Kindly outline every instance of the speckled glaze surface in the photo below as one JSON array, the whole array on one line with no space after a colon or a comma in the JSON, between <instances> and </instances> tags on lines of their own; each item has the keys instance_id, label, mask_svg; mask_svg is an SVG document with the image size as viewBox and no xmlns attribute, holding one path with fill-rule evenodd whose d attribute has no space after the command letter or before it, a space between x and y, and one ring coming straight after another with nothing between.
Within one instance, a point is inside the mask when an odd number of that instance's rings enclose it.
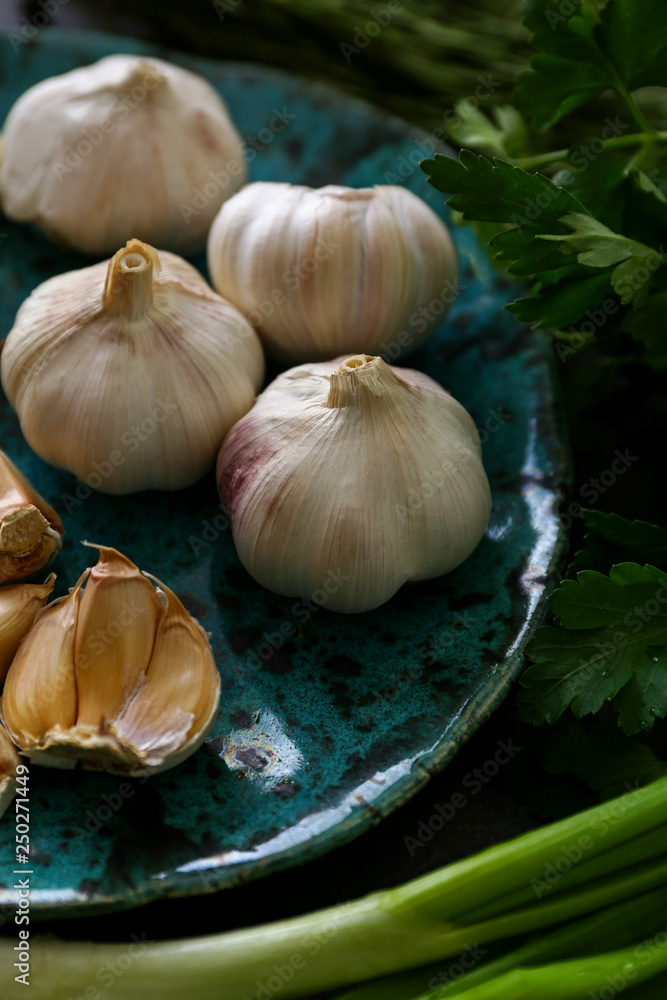
<instances>
[{"instance_id":1,"label":"speckled glaze surface","mask_svg":"<svg viewBox=\"0 0 667 1000\"><path fill-rule=\"evenodd\" d=\"M149 780L124 780L108 775L30 768L31 918L79 915L129 907L164 896L208 892L301 862L352 839L396 809L438 772L502 699L521 670L523 645L543 616L546 595L556 579L564 541L556 510L568 473L555 402L548 338L518 325L502 306L513 295L510 285L490 267L470 228L453 228L461 263L461 287L448 320L426 346L405 362L437 379L468 408L481 432L485 465L493 490L493 511L486 535L470 560L449 576L403 588L386 606L361 616L342 616L270 594L255 584L238 562L226 520L219 509L213 474L185 492L114 498L95 493L68 473L50 468L29 451L7 401L0 396L0 443L62 515L68 532L56 565L58 594L65 593L91 559L80 539L112 544L172 587L209 632L222 678L222 707L208 743L190 760ZM328 88L253 65L212 63L106 36L44 30L17 52L5 43L0 86L0 120L23 90L38 81L118 51L156 54L201 72L220 90L242 135L249 139L250 179L286 180L310 185L404 183L447 219L442 196L430 188L416 164L429 150L418 145L423 136L406 125ZM55 248L38 231L3 221L0 226L0 337L6 337L20 303L38 283L57 273L87 264L90 260ZM0 822L0 904L14 905L14 831L10 812ZM203 253L192 262L206 273Z\"/></svg>"}]
</instances>

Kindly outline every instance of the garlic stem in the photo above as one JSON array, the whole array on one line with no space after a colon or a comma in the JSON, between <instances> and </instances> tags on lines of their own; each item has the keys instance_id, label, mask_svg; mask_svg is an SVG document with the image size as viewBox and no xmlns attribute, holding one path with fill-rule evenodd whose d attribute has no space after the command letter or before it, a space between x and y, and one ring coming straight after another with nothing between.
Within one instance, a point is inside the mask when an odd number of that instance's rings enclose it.
<instances>
[{"instance_id":1,"label":"garlic stem","mask_svg":"<svg viewBox=\"0 0 667 1000\"><path fill-rule=\"evenodd\" d=\"M395 388L399 383L409 389L409 385L388 365L378 356L374 357L366 354L360 354L347 358L330 376L330 387L326 407L339 409L344 407L362 405L374 398L377 403L377 397L383 396L391 387Z\"/></svg>"},{"instance_id":2,"label":"garlic stem","mask_svg":"<svg viewBox=\"0 0 667 1000\"><path fill-rule=\"evenodd\" d=\"M106 311L113 314L122 314L130 318L137 318L144 314L153 301L153 287L154 273L159 273L160 265L158 255L154 248L135 238L127 242L126 246L117 252L109 262L103 294L103 305Z\"/></svg>"}]
</instances>

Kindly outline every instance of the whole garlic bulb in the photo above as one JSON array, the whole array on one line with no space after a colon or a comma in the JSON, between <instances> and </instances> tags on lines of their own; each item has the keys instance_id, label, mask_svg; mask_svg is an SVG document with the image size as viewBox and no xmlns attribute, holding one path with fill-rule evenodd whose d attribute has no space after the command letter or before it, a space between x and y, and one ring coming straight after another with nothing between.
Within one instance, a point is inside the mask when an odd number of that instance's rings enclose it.
<instances>
[{"instance_id":1,"label":"whole garlic bulb","mask_svg":"<svg viewBox=\"0 0 667 1000\"><path fill-rule=\"evenodd\" d=\"M125 494L147 489L174 490L194 483L212 466L225 433L252 405L264 374L264 357L257 335L240 313L216 294L192 266L180 258L132 239L108 261L57 276L41 284L21 306L1 356L2 384L30 446L43 460L70 471L90 486L107 493Z\"/></svg>"},{"instance_id":2,"label":"whole garlic bulb","mask_svg":"<svg viewBox=\"0 0 667 1000\"><path fill-rule=\"evenodd\" d=\"M206 633L169 589L158 582L163 598L136 565L114 549L101 546L98 564L85 572L68 596L45 607L21 644L7 675L1 703L2 720L14 744L34 762L59 767L74 767L79 761L84 768L133 775L157 772L175 766L199 748L215 721L220 697L220 678Z\"/></svg>"},{"instance_id":3,"label":"whole garlic bulb","mask_svg":"<svg viewBox=\"0 0 667 1000\"><path fill-rule=\"evenodd\" d=\"M424 202L405 188L390 186L356 189L333 185L318 189L273 182L258 182L249 185L223 205L213 223L208 240L208 266L214 286L249 318L272 355L293 362L326 360L343 352L365 351L395 359L419 346L442 320L453 298L458 270L456 251L446 226Z\"/></svg>"},{"instance_id":4,"label":"whole garlic bulb","mask_svg":"<svg viewBox=\"0 0 667 1000\"><path fill-rule=\"evenodd\" d=\"M0 584L20 580L33 575L46 567L60 550L62 543L63 525L57 513L39 494L6 454L0 448Z\"/></svg>"},{"instance_id":5,"label":"whole garlic bulb","mask_svg":"<svg viewBox=\"0 0 667 1000\"><path fill-rule=\"evenodd\" d=\"M490 511L490 488L482 465L479 435L468 412L432 379L418 372L387 366L380 357L360 356L304 365L283 373L264 391L249 414L236 424L223 443L217 467L219 493L231 520L234 541L242 564L260 584L283 595L308 597L332 610L349 613L370 610L387 601L405 582L433 578L454 569L473 551L484 533Z\"/></svg>"},{"instance_id":6,"label":"whole garlic bulb","mask_svg":"<svg viewBox=\"0 0 667 1000\"><path fill-rule=\"evenodd\" d=\"M219 95L208 82L196 74L162 60L132 55L111 55L91 65L44 80L27 90L10 109L3 131L4 156L0 170L0 193L5 214L14 221L37 223L52 238L88 253L109 255L133 235L153 244L182 252L203 248L209 226L221 204L244 184L247 172L241 140Z\"/></svg>"}]
</instances>

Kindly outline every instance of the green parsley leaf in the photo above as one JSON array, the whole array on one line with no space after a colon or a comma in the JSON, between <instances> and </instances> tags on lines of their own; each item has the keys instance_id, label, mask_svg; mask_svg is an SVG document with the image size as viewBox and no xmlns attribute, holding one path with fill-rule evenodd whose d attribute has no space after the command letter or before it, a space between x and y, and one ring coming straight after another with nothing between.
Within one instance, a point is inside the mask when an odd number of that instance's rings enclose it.
<instances>
[{"instance_id":1,"label":"green parsley leaf","mask_svg":"<svg viewBox=\"0 0 667 1000\"><path fill-rule=\"evenodd\" d=\"M551 126L566 114L612 87L620 93L651 85L663 86L667 74L667 24L665 20L663 0L609 0L598 16L589 6L569 7L566 12L562 0L529 0L524 22L533 34L532 43L538 51L531 64L531 70L520 75L514 97L518 109L538 127Z\"/></svg>"},{"instance_id":2,"label":"green parsley leaf","mask_svg":"<svg viewBox=\"0 0 667 1000\"><path fill-rule=\"evenodd\" d=\"M627 200L627 179L616 157L608 149L599 154L592 152L596 147L585 141L570 151L569 163L581 168L575 171L568 169L559 171L552 179L557 184L562 186L583 204L589 212L610 228L624 232L624 211Z\"/></svg>"},{"instance_id":3,"label":"green parsley leaf","mask_svg":"<svg viewBox=\"0 0 667 1000\"><path fill-rule=\"evenodd\" d=\"M667 291L661 291L650 294L640 310L630 311L624 316L621 329L636 339L642 341L647 351L646 361L658 370L667 370L667 337L665 333L665 317L667 313Z\"/></svg>"},{"instance_id":4,"label":"green parsley leaf","mask_svg":"<svg viewBox=\"0 0 667 1000\"><path fill-rule=\"evenodd\" d=\"M610 0L601 13L599 25L594 29L594 37L599 47L614 68L626 88L632 90L652 85L664 86L667 75L667 29L664 0Z\"/></svg>"},{"instance_id":5,"label":"green parsley leaf","mask_svg":"<svg viewBox=\"0 0 667 1000\"><path fill-rule=\"evenodd\" d=\"M664 717L667 712L667 647L647 647L648 660L639 664L629 682L614 699L613 706L619 713L619 723L627 733L632 733L651 728L657 716Z\"/></svg>"},{"instance_id":6,"label":"green parsley leaf","mask_svg":"<svg viewBox=\"0 0 667 1000\"><path fill-rule=\"evenodd\" d=\"M667 774L667 763L659 759L652 749L635 737L631 738L620 732L618 728L596 718L576 722L570 718L564 718L547 735L547 751L543 767L548 773L558 775L572 773L581 778L605 800L629 790L649 783Z\"/></svg>"},{"instance_id":7,"label":"green parsley leaf","mask_svg":"<svg viewBox=\"0 0 667 1000\"><path fill-rule=\"evenodd\" d=\"M533 33L532 44L539 52L532 60L530 69L519 76L514 96L514 102L523 115L539 128L548 126L613 85L613 69L607 65L594 37L595 19L587 10L571 15L564 12L563 0L530 0L524 20L526 27Z\"/></svg>"},{"instance_id":8,"label":"green parsley leaf","mask_svg":"<svg viewBox=\"0 0 667 1000\"><path fill-rule=\"evenodd\" d=\"M447 127L449 138L461 146L503 158L519 156L524 150L527 137L526 126L520 113L510 105L495 106L488 115L478 109L472 109L465 100L455 104L453 120Z\"/></svg>"},{"instance_id":9,"label":"green parsley leaf","mask_svg":"<svg viewBox=\"0 0 667 1000\"><path fill-rule=\"evenodd\" d=\"M632 238L641 242L649 244L657 248L659 252L664 253L667 245L667 197L658 183L642 171L636 169L631 171L625 182L625 203L622 223L618 228Z\"/></svg>"},{"instance_id":10,"label":"green parsley leaf","mask_svg":"<svg viewBox=\"0 0 667 1000\"><path fill-rule=\"evenodd\" d=\"M624 562L647 563L667 572L667 529L639 520L632 521L616 514L610 514L595 510L582 508L580 513L587 531L584 541L584 548L577 552L573 561L568 568L568 577L584 569L593 569L607 574L614 564Z\"/></svg>"},{"instance_id":11,"label":"green parsley leaf","mask_svg":"<svg viewBox=\"0 0 667 1000\"><path fill-rule=\"evenodd\" d=\"M501 159L489 160L468 150L461 150L460 160L439 154L433 158L422 161L421 166L433 187L449 195L448 205L469 219L513 224L513 228L495 235L489 243L496 249L500 260L514 261L509 270L520 275L531 275L537 272L562 267L564 262L559 250L537 243L534 238L541 233L568 235L568 228L559 219L569 213L586 213L586 209L577 199L542 175L530 173Z\"/></svg>"},{"instance_id":12,"label":"green parsley leaf","mask_svg":"<svg viewBox=\"0 0 667 1000\"><path fill-rule=\"evenodd\" d=\"M537 324L537 328L564 330L574 325L585 316L588 311L597 307L612 291L609 273L595 274L588 274L566 277L553 284L548 283L537 286L533 294L529 297L516 300L505 307L522 322Z\"/></svg>"},{"instance_id":13,"label":"green parsley leaf","mask_svg":"<svg viewBox=\"0 0 667 1000\"><path fill-rule=\"evenodd\" d=\"M421 162L420 166L428 176L429 183L439 191L452 196L446 203L469 219L510 223L536 232L549 230L551 224L556 225L561 217L570 212L586 212L584 206L566 190L557 186L545 176L528 172L502 159L496 159L492 162L485 157L463 149L459 159L441 154Z\"/></svg>"},{"instance_id":14,"label":"green parsley leaf","mask_svg":"<svg viewBox=\"0 0 667 1000\"><path fill-rule=\"evenodd\" d=\"M611 274L611 285L621 298L622 305L632 302L636 309L647 299L652 274L665 262L663 256L651 247L614 232L590 215L581 213L570 213L559 220L573 231L569 235L553 234L539 234L538 239L560 242L562 252L566 254L576 254L578 262L588 267L605 268L616 265Z\"/></svg>"},{"instance_id":15,"label":"green parsley leaf","mask_svg":"<svg viewBox=\"0 0 667 1000\"><path fill-rule=\"evenodd\" d=\"M608 576L589 569L578 573L575 580L567 580L549 597L550 608L560 621L556 625L539 628L526 649L534 664L523 674L518 702L526 719L536 724L556 721L569 706L577 717L599 711L605 701L614 699L614 707L620 712L619 721L628 733L650 728L655 718L667 715L667 657L663 654L667 641L667 573L651 565L641 566L630 562L613 566ZM622 698L615 697L632 681Z\"/></svg>"}]
</instances>

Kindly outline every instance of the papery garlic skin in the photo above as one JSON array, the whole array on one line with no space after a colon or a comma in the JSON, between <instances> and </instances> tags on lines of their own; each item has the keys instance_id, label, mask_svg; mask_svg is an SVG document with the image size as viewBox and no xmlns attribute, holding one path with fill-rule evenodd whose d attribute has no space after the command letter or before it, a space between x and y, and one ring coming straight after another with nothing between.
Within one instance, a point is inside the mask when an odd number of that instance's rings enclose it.
<instances>
[{"instance_id":1,"label":"papery garlic skin","mask_svg":"<svg viewBox=\"0 0 667 1000\"><path fill-rule=\"evenodd\" d=\"M0 687L4 679L21 641L31 628L39 611L46 603L53 590L56 577L52 573L44 584L16 584L0 588Z\"/></svg>"},{"instance_id":2,"label":"papery garlic skin","mask_svg":"<svg viewBox=\"0 0 667 1000\"><path fill-rule=\"evenodd\" d=\"M68 596L46 607L24 640L8 672L0 709L7 733L32 763L63 768L81 767L134 776L151 774L173 767L192 754L208 735L217 715L221 689L220 678L207 635L168 588L158 591L130 560L117 551L101 545L98 565L85 573Z\"/></svg>"},{"instance_id":3,"label":"papery garlic skin","mask_svg":"<svg viewBox=\"0 0 667 1000\"><path fill-rule=\"evenodd\" d=\"M17 789L17 769L21 763L21 759L16 749L10 740L4 728L0 723L0 818L7 809L15 797Z\"/></svg>"},{"instance_id":4,"label":"papery garlic skin","mask_svg":"<svg viewBox=\"0 0 667 1000\"><path fill-rule=\"evenodd\" d=\"M111 55L91 65L42 81L25 92L12 107L3 129L4 155L0 171L0 194L5 214L14 221L37 223L53 239L90 254L109 255L132 236L183 253L203 248L209 226L221 204L244 184L247 172L241 140L220 97L210 84L197 74L157 58L131 55Z\"/></svg>"},{"instance_id":5,"label":"papery garlic skin","mask_svg":"<svg viewBox=\"0 0 667 1000\"><path fill-rule=\"evenodd\" d=\"M48 566L60 550L62 543L63 525L57 513L39 494L6 454L0 449L0 585L30 577Z\"/></svg>"},{"instance_id":6,"label":"papery garlic skin","mask_svg":"<svg viewBox=\"0 0 667 1000\"><path fill-rule=\"evenodd\" d=\"M468 412L440 386L422 373L388 366L378 357L360 355L318 364L305 364L283 373L262 393L253 409L229 433L220 452L217 469L219 493L230 520L240 562L260 584L282 595L309 598L331 610L348 613L370 610L388 601L405 582L432 578L452 570L471 554L483 535L490 512L490 488L482 464L479 434Z\"/></svg>"},{"instance_id":7,"label":"papery garlic skin","mask_svg":"<svg viewBox=\"0 0 667 1000\"><path fill-rule=\"evenodd\" d=\"M419 347L443 319L455 295L458 272L457 253L447 227L423 201L405 188L390 185L359 189L330 185L319 189L274 182L251 183L225 203L212 224L208 240L208 265L214 287L250 319L269 352L279 359L294 362L327 360L346 351L353 353L363 350L396 359Z\"/></svg>"},{"instance_id":8,"label":"papery garlic skin","mask_svg":"<svg viewBox=\"0 0 667 1000\"><path fill-rule=\"evenodd\" d=\"M193 484L212 467L225 433L252 405L264 374L264 357L259 339L244 317L210 288L195 268L179 257L133 239L109 261L54 277L38 287L20 308L0 359L3 389L19 417L23 434L34 451L47 462L72 472L83 482L106 493L125 494L147 489L175 490Z\"/></svg>"}]
</instances>

